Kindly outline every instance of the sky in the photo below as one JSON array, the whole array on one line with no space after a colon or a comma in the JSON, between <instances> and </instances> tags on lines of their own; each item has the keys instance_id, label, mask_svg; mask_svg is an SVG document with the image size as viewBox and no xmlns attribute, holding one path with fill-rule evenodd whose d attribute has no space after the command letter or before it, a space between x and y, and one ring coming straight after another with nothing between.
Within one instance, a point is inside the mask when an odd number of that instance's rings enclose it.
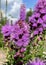
<instances>
[{"instance_id":1,"label":"sky","mask_svg":"<svg viewBox=\"0 0 46 65\"><path fill-rule=\"evenodd\" d=\"M36 4L37 0L7 0L8 4L7 8L7 12L6 17L7 15L8 19L17 19L15 20L19 19L20 7L22 3L24 3L26 7L26 11L29 11L29 7L30 8L34 9L34 7ZM5 1L6 3L6 0L1 0L2 7L1 5L1 7L3 12L5 13L6 8L5 4L6 5Z\"/></svg>"},{"instance_id":2,"label":"sky","mask_svg":"<svg viewBox=\"0 0 46 65\"><path fill-rule=\"evenodd\" d=\"M37 0L23 0L23 2L26 6L26 8L32 8L33 9L37 2Z\"/></svg>"}]
</instances>

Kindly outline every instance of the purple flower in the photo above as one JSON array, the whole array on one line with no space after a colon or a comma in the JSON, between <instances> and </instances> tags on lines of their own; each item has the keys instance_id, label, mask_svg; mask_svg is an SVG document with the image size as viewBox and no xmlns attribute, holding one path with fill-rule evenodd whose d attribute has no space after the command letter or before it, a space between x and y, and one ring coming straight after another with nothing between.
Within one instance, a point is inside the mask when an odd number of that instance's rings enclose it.
<instances>
[{"instance_id":1,"label":"purple flower","mask_svg":"<svg viewBox=\"0 0 46 65\"><path fill-rule=\"evenodd\" d=\"M37 17L35 18L40 17L40 13L36 13L35 11L34 16Z\"/></svg>"},{"instance_id":2,"label":"purple flower","mask_svg":"<svg viewBox=\"0 0 46 65\"><path fill-rule=\"evenodd\" d=\"M38 24L42 24L43 22L43 21L40 17L37 22Z\"/></svg>"},{"instance_id":3,"label":"purple flower","mask_svg":"<svg viewBox=\"0 0 46 65\"><path fill-rule=\"evenodd\" d=\"M35 30L34 33L34 35L37 35L38 34L38 30Z\"/></svg>"},{"instance_id":4,"label":"purple flower","mask_svg":"<svg viewBox=\"0 0 46 65\"><path fill-rule=\"evenodd\" d=\"M4 41L6 42L10 41L11 33L11 26L8 24L4 25L6 26L2 26L2 30L1 33L2 33L4 37Z\"/></svg>"},{"instance_id":5,"label":"purple flower","mask_svg":"<svg viewBox=\"0 0 46 65\"><path fill-rule=\"evenodd\" d=\"M36 22L36 19L34 18L34 14L33 16L29 17L29 22L32 23Z\"/></svg>"},{"instance_id":6,"label":"purple flower","mask_svg":"<svg viewBox=\"0 0 46 65\"><path fill-rule=\"evenodd\" d=\"M44 8L43 3L41 2L39 2L38 7L40 8Z\"/></svg>"},{"instance_id":7,"label":"purple flower","mask_svg":"<svg viewBox=\"0 0 46 65\"><path fill-rule=\"evenodd\" d=\"M43 28L46 29L46 24L43 24Z\"/></svg>"},{"instance_id":8,"label":"purple flower","mask_svg":"<svg viewBox=\"0 0 46 65\"><path fill-rule=\"evenodd\" d=\"M39 0L36 6L32 15L32 16L29 17L29 23L31 31L35 34L34 35L42 34L43 32L46 28L46 8L45 4L46 6L46 1L44 0Z\"/></svg>"},{"instance_id":9,"label":"purple flower","mask_svg":"<svg viewBox=\"0 0 46 65\"><path fill-rule=\"evenodd\" d=\"M36 27L37 27L37 24L35 23L31 26Z\"/></svg>"},{"instance_id":10,"label":"purple flower","mask_svg":"<svg viewBox=\"0 0 46 65\"><path fill-rule=\"evenodd\" d=\"M25 65L45 65L45 64L42 60L38 59L36 59L32 61L30 61Z\"/></svg>"},{"instance_id":11,"label":"purple flower","mask_svg":"<svg viewBox=\"0 0 46 65\"><path fill-rule=\"evenodd\" d=\"M43 21L46 22L46 15L43 16Z\"/></svg>"},{"instance_id":12,"label":"purple flower","mask_svg":"<svg viewBox=\"0 0 46 65\"><path fill-rule=\"evenodd\" d=\"M42 14L46 14L46 10L45 9L41 9L40 12Z\"/></svg>"},{"instance_id":13,"label":"purple flower","mask_svg":"<svg viewBox=\"0 0 46 65\"><path fill-rule=\"evenodd\" d=\"M21 48L20 51L20 53L22 53L26 51L26 48Z\"/></svg>"},{"instance_id":14,"label":"purple flower","mask_svg":"<svg viewBox=\"0 0 46 65\"><path fill-rule=\"evenodd\" d=\"M20 53L18 52L16 52L15 56L14 54L14 59L17 60L18 60Z\"/></svg>"},{"instance_id":15,"label":"purple flower","mask_svg":"<svg viewBox=\"0 0 46 65\"><path fill-rule=\"evenodd\" d=\"M30 33L29 35L30 31L29 32L30 28L29 25L25 22L20 20L20 21L17 22L13 27L12 31L12 35L11 36L14 41L15 45L19 47L25 47L29 44L30 38ZM17 26L16 27L16 25L17 25Z\"/></svg>"},{"instance_id":16,"label":"purple flower","mask_svg":"<svg viewBox=\"0 0 46 65\"><path fill-rule=\"evenodd\" d=\"M38 29L40 33L41 30L42 33L43 29L42 27Z\"/></svg>"},{"instance_id":17,"label":"purple flower","mask_svg":"<svg viewBox=\"0 0 46 65\"><path fill-rule=\"evenodd\" d=\"M24 21L26 18L26 9L24 4L22 4L20 10L20 19Z\"/></svg>"},{"instance_id":18,"label":"purple flower","mask_svg":"<svg viewBox=\"0 0 46 65\"><path fill-rule=\"evenodd\" d=\"M6 26L2 26L2 31L1 31L4 36L7 36L11 34L11 26L9 25L4 25Z\"/></svg>"}]
</instances>

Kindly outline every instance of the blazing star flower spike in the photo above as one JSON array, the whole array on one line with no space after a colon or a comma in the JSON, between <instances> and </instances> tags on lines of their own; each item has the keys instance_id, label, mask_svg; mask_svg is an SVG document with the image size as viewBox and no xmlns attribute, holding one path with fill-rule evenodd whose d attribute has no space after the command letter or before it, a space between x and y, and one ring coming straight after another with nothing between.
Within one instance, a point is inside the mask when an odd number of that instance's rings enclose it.
<instances>
[{"instance_id":1,"label":"blazing star flower spike","mask_svg":"<svg viewBox=\"0 0 46 65\"><path fill-rule=\"evenodd\" d=\"M46 3L46 0L38 0L38 2L36 6L32 15L32 16L29 17L30 28L33 32L34 35L42 34L43 32L46 28L46 5L45 7Z\"/></svg>"},{"instance_id":2,"label":"blazing star flower spike","mask_svg":"<svg viewBox=\"0 0 46 65\"><path fill-rule=\"evenodd\" d=\"M20 18L23 22L26 18L26 8L24 4L22 4L20 10Z\"/></svg>"},{"instance_id":3,"label":"blazing star flower spike","mask_svg":"<svg viewBox=\"0 0 46 65\"><path fill-rule=\"evenodd\" d=\"M13 41L14 40L15 45L17 45L19 47L25 47L29 44L30 38L30 33L29 35L30 31L29 32L30 28L29 25L25 22L20 20L20 21L16 23L13 27L12 34L13 32L12 37Z\"/></svg>"}]
</instances>

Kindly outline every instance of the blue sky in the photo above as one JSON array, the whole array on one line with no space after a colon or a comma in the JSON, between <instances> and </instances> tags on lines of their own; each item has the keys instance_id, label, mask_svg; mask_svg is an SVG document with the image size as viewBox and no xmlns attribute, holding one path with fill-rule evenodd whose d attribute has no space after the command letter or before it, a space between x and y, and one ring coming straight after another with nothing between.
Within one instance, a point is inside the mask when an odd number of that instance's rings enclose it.
<instances>
[{"instance_id":1,"label":"blue sky","mask_svg":"<svg viewBox=\"0 0 46 65\"><path fill-rule=\"evenodd\" d=\"M7 0L8 4L7 13L8 18L12 18L11 19L13 18L18 19L19 17L20 7L22 3L24 3L26 7L27 12L29 9L30 8L34 9L35 3L36 5L37 0ZM6 0L1 0L2 5L2 9L5 14L6 5L5 7L6 2L5 4ZM12 16L9 16L10 15Z\"/></svg>"},{"instance_id":2,"label":"blue sky","mask_svg":"<svg viewBox=\"0 0 46 65\"><path fill-rule=\"evenodd\" d=\"M26 6L28 8L32 8L33 9L36 4L37 0L23 0L23 2Z\"/></svg>"}]
</instances>

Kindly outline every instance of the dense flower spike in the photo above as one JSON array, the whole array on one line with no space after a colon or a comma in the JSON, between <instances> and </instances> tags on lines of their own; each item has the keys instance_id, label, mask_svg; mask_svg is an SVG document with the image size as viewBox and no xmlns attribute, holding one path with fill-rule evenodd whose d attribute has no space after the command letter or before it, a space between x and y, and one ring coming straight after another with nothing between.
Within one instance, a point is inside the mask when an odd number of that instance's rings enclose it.
<instances>
[{"instance_id":1,"label":"dense flower spike","mask_svg":"<svg viewBox=\"0 0 46 65\"><path fill-rule=\"evenodd\" d=\"M30 17L29 18L30 26L32 31L35 31L33 33L34 35L41 34L44 32L42 31L46 29L46 0L39 0L35 8L32 16Z\"/></svg>"},{"instance_id":2,"label":"dense flower spike","mask_svg":"<svg viewBox=\"0 0 46 65\"><path fill-rule=\"evenodd\" d=\"M17 45L19 47L25 47L29 44L30 38L29 30L30 28L28 24L25 22L20 20L13 26L12 33L12 38L14 41L15 45Z\"/></svg>"},{"instance_id":3,"label":"dense flower spike","mask_svg":"<svg viewBox=\"0 0 46 65\"><path fill-rule=\"evenodd\" d=\"M11 26L8 24L6 24L6 25L2 27L2 33L4 37L5 42L6 41L10 40L11 30Z\"/></svg>"},{"instance_id":4,"label":"dense flower spike","mask_svg":"<svg viewBox=\"0 0 46 65\"><path fill-rule=\"evenodd\" d=\"M24 21L26 18L26 9L24 4L22 4L20 10L20 19Z\"/></svg>"},{"instance_id":5,"label":"dense flower spike","mask_svg":"<svg viewBox=\"0 0 46 65\"><path fill-rule=\"evenodd\" d=\"M26 64L27 65L45 65L45 63L39 59L35 59L34 61L31 61Z\"/></svg>"}]
</instances>

